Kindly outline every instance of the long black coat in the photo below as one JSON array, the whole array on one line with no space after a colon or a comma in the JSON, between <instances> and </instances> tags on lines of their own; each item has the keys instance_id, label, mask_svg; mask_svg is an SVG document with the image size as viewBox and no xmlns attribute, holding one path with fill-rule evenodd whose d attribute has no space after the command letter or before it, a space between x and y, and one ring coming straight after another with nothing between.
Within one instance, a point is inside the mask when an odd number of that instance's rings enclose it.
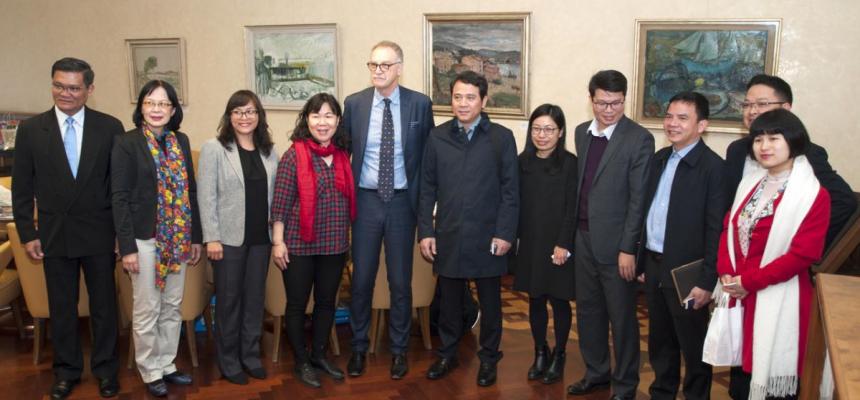
<instances>
[{"instance_id":1,"label":"long black coat","mask_svg":"<svg viewBox=\"0 0 860 400\"><path fill-rule=\"evenodd\" d=\"M478 278L500 276L507 272L507 258L490 254L491 241L494 236L514 244L516 236L519 204L517 158L515 140L509 129L491 122L486 114L483 114L470 142L458 130L458 123L453 119L431 130L425 149L422 169L418 216L418 239L435 237L437 249L433 270L440 275L451 278ZM437 206L435 224L433 216L434 206Z\"/></svg>"}]
</instances>

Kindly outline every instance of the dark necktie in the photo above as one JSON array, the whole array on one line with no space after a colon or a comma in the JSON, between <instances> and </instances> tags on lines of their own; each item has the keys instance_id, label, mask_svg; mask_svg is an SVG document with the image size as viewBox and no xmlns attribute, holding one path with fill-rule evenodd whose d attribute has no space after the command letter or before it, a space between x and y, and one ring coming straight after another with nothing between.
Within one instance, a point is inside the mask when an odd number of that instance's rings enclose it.
<instances>
[{"instance_id":1,"label":"dark necktie","mask_svg":"<svg viewBox=\"0 0 860 400\"><path fill-rule=\"evenodd\" d=\"M394 169L393 165L394 159L394 130L393 119L390 105L392 100L384 98L385 106L383 113L382 129L379 162L378 189L378 193L382 201L386 202L390 201L394 193Z\"/></svg>"}]
</instances>

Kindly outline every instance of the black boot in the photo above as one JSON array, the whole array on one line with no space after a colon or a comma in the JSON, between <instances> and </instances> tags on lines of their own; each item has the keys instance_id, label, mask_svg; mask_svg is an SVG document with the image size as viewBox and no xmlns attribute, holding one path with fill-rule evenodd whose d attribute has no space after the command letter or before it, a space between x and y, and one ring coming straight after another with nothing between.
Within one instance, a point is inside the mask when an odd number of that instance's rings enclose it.
<instances>
[{"instance_id":1,"label":"black boot","mask_svg":"<svg viewBox=\"0 0 860 400\"><path fill-rule=\"evenodd\" d=\"M549 350L547 345L543 343L543 345L535 348L535 358L534 362L528 371L528 380L535 380L541 378L546 372L549 360Z\"/></svg>"},{"instance_id":2,"label":"black boot","mask_svg":"<svg viewBox=\"0 0 860 400\"><path fill-rule=\"evenodd\" d=\"M542 378L542 383L547 384L551 384L559 381L563 379L566 360L566 351L562 348L556 348L552 355L552 358L550 364Z\"/></svg>"}]
</instances>

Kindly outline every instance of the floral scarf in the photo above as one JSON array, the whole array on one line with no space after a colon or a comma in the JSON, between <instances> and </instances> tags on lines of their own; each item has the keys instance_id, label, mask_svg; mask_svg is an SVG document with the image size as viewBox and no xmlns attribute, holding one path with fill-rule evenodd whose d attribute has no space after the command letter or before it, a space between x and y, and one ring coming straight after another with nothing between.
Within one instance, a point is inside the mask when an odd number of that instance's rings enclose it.
<instances>
[{"instance_id":1,"label":"floral scarf","mask_svg":"<svg viewBox=\"0 0 860 400\"><path fill-rule=\"evenodd\" d=\"M149 150L155 162L157 170L157 198L156 229L155 236L157 257L156 264L156 286L163 291L168 274L180 272L182 263L186 262L190 259L191 251L191 211L188 186L189 182L185 158L175 133L170 131L164 131L163 136L165 144L163 151L152 131L145 127L144 132Z\"/></svg>"}]
</instances>

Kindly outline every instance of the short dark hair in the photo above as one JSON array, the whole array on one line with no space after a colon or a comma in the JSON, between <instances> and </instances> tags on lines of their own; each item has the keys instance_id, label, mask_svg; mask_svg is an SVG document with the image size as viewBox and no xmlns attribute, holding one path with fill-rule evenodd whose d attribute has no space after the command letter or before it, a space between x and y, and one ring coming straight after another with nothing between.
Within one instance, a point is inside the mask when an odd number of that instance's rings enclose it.
<instances>
[{"instance_id":1,"label":"short dark hair","mask_svg":"<svg viewBox=\"0 0 860 400\"><path fill-rule=\"evenodd\" d=\"M94 81L94 72L86 61L79 59L70 57L66 57L56 61L52 66L51 73L52 78L57 71L82 73L85 85L88 87L92 85Z\"/></svg>"},{"instance_id":2,"label":"short dark hair","mask_svg":"<svg viewBox=\"0 0 860 400\"><path fill-rule=\"evenodd\" d=\"M271 151L273 144L266 117L266 113L257 95L253 92L249 90L239 90L231 95L228 101L218 126L218 132L217 139L226 149L230 143L236 143L236 135L231 120L232 111L239 107L252 103L257 112L257 126L253 133L253 141L256 148L260 150L262 154L268 157Z\"/></svg>"},{"instance_id":3,"label":"short dark hair","mask_svg":"<svg viewBox=\"0 0 860 400\"><path fill-rule=\"evenodd\" d=\"M695 105L697 121L707 120L709 117L709 102L705 96L697 92L691 91L684 91L675 95L670 99L668 104L670 105L675 102L681 102Z\"/></svg>"},{"instance_id":4,"label":"short dark hair","mask_svg":"<svg viewBox=\"0 0 860 400\"><path fill-rule=\"evenodd\" d=\"M627 90L627 79L622 73L616 70L602 70L592 76L589 82L588 89L591 97L595 95L597 89L601 89L608 92L621 92L625 97Z\"/></svg>"},{"instance_id":5,"label":"short dark hair","mask_svg":"<svg viewBox=\"0 0 860 400\"><path fill-rule=\"evenodd\" d=\"M488 82L484 76L473 71L467 70L457 75L454 80L450 84L450 92L453 93L454 85L458 82L475 86L479 88L479 94L481 99L486 98L488 91Z\"/></svg>"},{"instance_id":6,"label":"short dark hair","mask_svg":"<svg viewBox=\"0 0 860 400\"><path fill-rule=\"evenodd\" d=\"M781 101L785 101L789 104L793 104L793 96L791 86L783 79L773 75L761 74L753 76L747 84L746 89L748 90L755 85L763 85L772 88Z\"/></svg>"},{"instance_id":7,"label":"short dark hair","mask_svg":"<svg viewBox=\"0 0 860 400\"><path fill-rule=\"evenodd\" d=\"M767 134L781 134L789 146L790 158L806 154L810 146L810 138L805 127L799 118L788 109L779 108L760 114L751 124L749 137L750 137L748 152L751 158L756 159L753 150L753 145L756 137Z\"/></svg>"},{"instance_id":8,"label":"short dark hair","mask_svg":"<svg viewBox=\"0 0 860 400\"><path fill-rule=\"evenodd\" d=\"M137 104L133 113L133 122L137 128L141 128L145 122L142 112L144 98L149 95L158 88L163 88L167 95L168 99L172 104L174 112L170 119L164 128L170 131L178 131L183 118L183 111L176 91L170 83L162 80L151 80L142 87L137 100Z\"/></svg>"},{"instance_id":9,"label":"short dark hair","mask_svg":"<svg viewBox=\"0 0 860 400\"><path fill-rule=\"evenodd\" d=\"M535 120L540 117L545 116L550 117L557 126L562 134L559 139L556 147L550 157L551 161L547 172L554 174L563 168L563 161L562 156L565 151L565 139L567 135L566 128L566 120L563 111L559 106L547 103L537 107L531 114L527 128L527 136L523 152L521 154L525 156L520 158L521 162L520 165L523 171L531 171L531 160L536 156L537 150L532 141L532 132L531 128Z\"/></svg>"},{"instance_id":10,"label":"short dark hair","mask_svg":"<svg viewBox=\"0 0 860 400\"><path fill-rule=\"evenodd\" d=\"M336 98L329 93L321 92L308 99L297 117L295 128L290 138L291 141L296 141L304 139L310 139L315 140L311 134L308 123L308 118L310 114L319 112L324 104L328 104L331 109L338 118L338 123L335 133L332 138L332 143L337 146L345 150L349 150L349 139L346 134L343 124L342 117L342 110Z\"/></svg>"}]
</instances>

